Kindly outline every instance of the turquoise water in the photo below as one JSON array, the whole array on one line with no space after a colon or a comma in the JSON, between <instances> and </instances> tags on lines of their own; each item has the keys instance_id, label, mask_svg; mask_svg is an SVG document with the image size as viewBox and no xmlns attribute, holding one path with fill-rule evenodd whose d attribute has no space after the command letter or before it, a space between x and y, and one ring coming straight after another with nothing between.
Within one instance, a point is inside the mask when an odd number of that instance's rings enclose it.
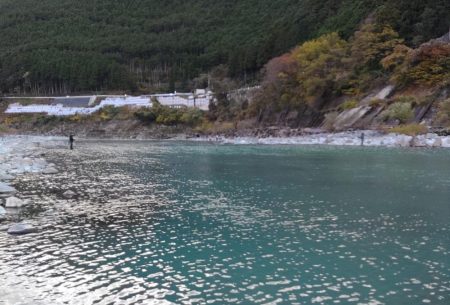
<instances>
[{"instance_id":1,"label":"turquoise water","mask_svg":"<svg viewBox=\"0 0 450 305\"><path fill-rule=\"evenodd\" d=\"M54 176L24 176L16 186L35 203L17 217L38 221L41 227L40 233L18 237L0 234L0 274L4 296L0 296L0 304L395 304L450 304L450 150L439 150L281 146L241 146L171 142L79 142L74 153L58 148L49 154L64 171ZM61 194L69 188L79 195L67 201Z\"/></svg>"}]
</instances>

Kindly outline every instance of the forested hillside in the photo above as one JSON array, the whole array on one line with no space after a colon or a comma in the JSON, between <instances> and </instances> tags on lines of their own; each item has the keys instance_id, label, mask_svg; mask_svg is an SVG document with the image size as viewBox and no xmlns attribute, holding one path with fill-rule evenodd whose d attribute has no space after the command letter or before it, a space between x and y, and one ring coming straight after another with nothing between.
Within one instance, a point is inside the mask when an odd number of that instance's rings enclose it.
<instances>
[{"instance_id":1,"label":"forested hillside","mask_svg":"<svg viewBox=\"0 0 450 305\"><path fill-rule=\"evenodd\" d=\"M330 32L338 32L344 39L350 37L361 21L377 9L381 14L406 41L407 46L416 46L430 38L442 35L448 28L450 9L448 0L403 0L393 1L371 0L237 0L221 1L199 0L132 0L128 1L112 0L0 0L0 91L4 93L27 94L54 94L95 91L188 90L192 79L222 64L227 68L229 76L244 83L251 83L262 66L270 59L286 52L299 43Z\"/></svg>"}]
</instances>

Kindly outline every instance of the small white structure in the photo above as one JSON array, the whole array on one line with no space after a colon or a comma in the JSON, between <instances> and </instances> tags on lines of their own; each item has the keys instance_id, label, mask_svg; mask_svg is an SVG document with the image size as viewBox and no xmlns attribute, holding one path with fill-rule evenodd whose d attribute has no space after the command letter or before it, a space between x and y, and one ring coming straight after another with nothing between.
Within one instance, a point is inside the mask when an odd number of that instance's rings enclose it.
<instances>
[{"instance_id":1,"label":"small white structure","mask_svg":"<svg viewBox=\"0 0 450 305\"><path fill-rule=\"evenodd\" d=\"M197 95L206 95L208 93L207 89L195 89L194 94Z\"/></svg>"},{"instance_id":2,"label":"small white structure","mask_svg":"<svg viewBox=\"0 0 450 305\"><path fill-rule=\"evenodd\" d=\"M152 98L156 98L161 105L167 106L175 108L184 107L191 107L196 108L207 111L209 109L209 105L213 98L212 92L205 89L196 89L194 94L190 93L183 93L163 94L159 94L151 95Z\"/></svg>"}]
</instances>

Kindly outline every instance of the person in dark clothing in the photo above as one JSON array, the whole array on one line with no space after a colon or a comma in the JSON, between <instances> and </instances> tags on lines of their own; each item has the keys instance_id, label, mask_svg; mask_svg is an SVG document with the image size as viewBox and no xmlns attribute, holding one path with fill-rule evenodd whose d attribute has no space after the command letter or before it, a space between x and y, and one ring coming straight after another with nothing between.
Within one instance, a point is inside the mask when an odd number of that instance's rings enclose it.
<instances>
[{"instance_id":1,"label":"person in dark clothing","mask_svg":"<svg viewBox=\"0 0 450 305\"><path fill-rule=\"evenodd\" d=\"M363 133L362 132L360 137L361 141L361 146L364 146L365 134Z\"/></svg>"},{"instance_id":2,"label":"person in dark clothing","mask_svg":"<svg viewBox=\"0 0 450 305\"><path fill-rule=\"evenodd\" d=\"M70 151L71 150L73 150L73 146L74 138L72 134L69 136Z\"/></svg>"}]
</instances>

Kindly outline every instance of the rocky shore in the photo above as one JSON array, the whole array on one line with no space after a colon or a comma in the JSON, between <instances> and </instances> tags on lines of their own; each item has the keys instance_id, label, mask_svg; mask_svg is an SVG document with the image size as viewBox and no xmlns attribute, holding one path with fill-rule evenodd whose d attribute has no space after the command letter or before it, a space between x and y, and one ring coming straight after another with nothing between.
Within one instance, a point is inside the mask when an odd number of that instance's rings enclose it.
<instances>
[{"instance_id":1,"label":"rocky shore","mask_svg":"<svg viewBox=\"0 0 450 305\"><path fill-rule=\"evenodd\" d=\"M12 136L0 137L0 231L6 231L10 234L23 234L32 233L38 230L33 225L20 217L20 210L30 204L30 201L22 197L20 193L15 187L15 180L17 176L29 173L54 174L58 172L55 165L46 161L44 150L62 139L53 137Z\"/></svg>"},{"instance_id":2,"label":"rocky shore","mask_svg":"<svg viewBox=\"0 0 450 305\"><path fill-rule=\"evenodd\" d=\"M412 136L393 133L387 133L371 130L366 130L350 131L334 133L326 133L321 130L307 129L300 130L278 129L267 129L263 132L244 133L233 135L229 135L201 136L190 139L196 141L211 141L229 144L252 144L275 145L323 145L346 146L373 146L396 147L417 147L450 148L450 136L433 133L429 133L424 135Z\"/></svg>"}]
</instances>

